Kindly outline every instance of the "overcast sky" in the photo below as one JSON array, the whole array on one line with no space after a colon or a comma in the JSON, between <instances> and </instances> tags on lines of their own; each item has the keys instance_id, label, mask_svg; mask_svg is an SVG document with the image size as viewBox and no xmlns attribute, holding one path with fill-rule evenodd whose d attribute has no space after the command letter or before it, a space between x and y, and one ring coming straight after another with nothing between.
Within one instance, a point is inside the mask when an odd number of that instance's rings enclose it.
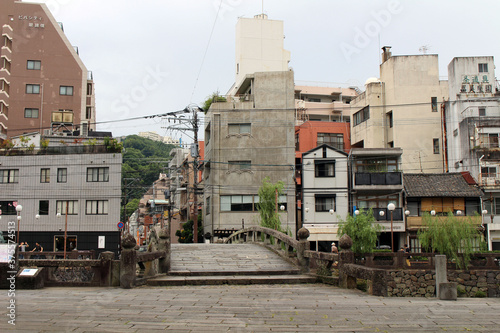
<instances>
[{"instance_id":1,"label":"overcast sky","mask_svg":"<svg viewBox=\"0 0 500 333\"><path fill-rule=\"evenodd\" d=\"M454 56L494 56L496 63L500 57L499 26L500 0L467 1L461 0L362 0L337 1L329 0L200 0L41 0L48 5L57 21L63 22L65 32L71 43L79 48L80 56L88 69L93 72L96 90L97 121L102 122L163 113L182 109L191 103L202 104L206 97L216 90L224 95L234 82L235 54L235 27L238 17L250 18L263 11L272 19L284 21L285 49L291 51L291 63L297 84L329 83L334 86L357 86L363 89L366 78L379 76L380 46L390 45L394 55L420 54L424 45L428 54L439 54L440 76L447 77L447 66ZM98 130L112 131L114 136L136 134L140 131L155 131L160 134L191 141L185 134L165 129L168 125L157 118L138 121L114 122L98 125Z\"/></svg>"}]
</instances>

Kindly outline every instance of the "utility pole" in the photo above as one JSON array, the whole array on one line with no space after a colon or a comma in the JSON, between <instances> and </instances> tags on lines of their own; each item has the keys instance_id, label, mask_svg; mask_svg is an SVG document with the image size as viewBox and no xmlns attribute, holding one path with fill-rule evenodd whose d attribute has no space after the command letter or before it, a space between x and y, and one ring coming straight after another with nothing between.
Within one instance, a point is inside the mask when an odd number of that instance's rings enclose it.
<instances>
[{"instance_id":1,"label":"utility pole","mask_svg":"<svg viewBox=\"0 0 500 333\"><path fill-rule=\"evenodd\" d=\"M193 218L193 242L198 243L198 202L197 198L198 192L198 177L199 155L198 130L199 130L198 117L198 112L203 111L199 106L191 104L181 111L171 112L164 115L169 116L174 116L174 124L177 119L180 125L182 123L192 125L189 127L184 127L170 126L166 129L173 129L183 131L192 131L194 134L194 142L191 148L191 157L193 157L193 207L194 211L192 216ZM176 116L183 113L185 114L192 113L192 119L182 119L182 116L178 117ZM168 119L170 122L171 118Z\"/></svg>"}]
</instances>

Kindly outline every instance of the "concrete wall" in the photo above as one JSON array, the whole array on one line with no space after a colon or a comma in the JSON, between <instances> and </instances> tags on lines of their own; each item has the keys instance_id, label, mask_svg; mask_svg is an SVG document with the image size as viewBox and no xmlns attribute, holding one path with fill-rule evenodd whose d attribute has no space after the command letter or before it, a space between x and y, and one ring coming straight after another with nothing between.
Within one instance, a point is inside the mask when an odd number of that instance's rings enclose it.
<instances>
[{"instance_id":1,"label":"concrete wall","mask_svg":"<svg viewBox=\"0 0 500 333\"><path fill-rule=\"evenodd\" d=\"M271 182L283 181L285 188L287 211L281 213L283 227L288 227L295 233L295 199L294 168L295 163L294 142L294 116L293 71L278 72L255 73L253 88L254 102L237 102L213 103L207 114L205 137L209 136L210 140L205 139L205 169L204 173L205 191L205 232L213 233L213 229L241 229L243 218L246 226L259 224L257 211L251 212L220 212L220 195L257 195L264 178L269 177ZM229 133L228 125L250 124L250 133L237 134ZM252 166L248 169L241 169L229 162L250 161Z\"/></svg>"}]
</instances>

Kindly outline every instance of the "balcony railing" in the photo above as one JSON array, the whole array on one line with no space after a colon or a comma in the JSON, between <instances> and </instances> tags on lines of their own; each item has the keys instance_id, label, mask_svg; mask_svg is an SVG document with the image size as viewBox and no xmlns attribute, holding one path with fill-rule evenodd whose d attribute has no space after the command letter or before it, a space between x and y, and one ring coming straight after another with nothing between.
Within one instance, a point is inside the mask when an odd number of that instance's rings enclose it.
<instances>
[{"instance_id":1,"label":"balcony railing","mask_svg":"<svg viewBox=\"0 0 500 333\"><path fill-rule=\"evenodd\" d=\"M355 186L372 185L402 185L402 176L401 172L383 172L379 173L355 173Z\"/></svg>"},{"instance_id":2,"label":"balcony railing","mask_svg":"<svg viewBox=\"0 0 500 333\"><path fill-rule=\"evenodd\" d=\"M495 174L483 173L479 175L479 186L500 186L500 177Z\"/></svg>"}]
</instances>

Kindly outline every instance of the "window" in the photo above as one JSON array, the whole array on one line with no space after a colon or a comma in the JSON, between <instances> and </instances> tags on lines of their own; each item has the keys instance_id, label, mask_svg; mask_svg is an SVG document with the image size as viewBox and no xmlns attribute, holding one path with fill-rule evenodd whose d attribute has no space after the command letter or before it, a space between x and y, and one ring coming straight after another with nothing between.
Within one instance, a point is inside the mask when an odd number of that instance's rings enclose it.
<instances>
[{"instance_id":1,"label":"window","mask_svg":"<svg viewBox=\"0 0 500 333\"><path fill-rule=\"evenodd\" d=\"M3 91L8 95L10 91L10 86L5 79L1 78L3 79L0 79L0 91Z\"/></svg>"},{"instance_id":2,"label":"window","mask_svg":"<svg viewBox=\"0 0 500 333\"><path fill-rule=\"evenodd\" d=\"M66 183L67 181L67 168L58 168L57 171L57 182L60 183Z\"/></svg>"},{"instance_id":3,"label":"window","mask_svg":"<svg viewBox=\"0 0 500 333\"><path fill-rule=\"evenodd\" d=\"M70 215L77 215L78 213L78 201L76 200L70 200L66 201L56 201L56 213L58 213L62 215L66 215L66 206L67 208L67 214Z\"/></svg>"},{"instance_id":4,"label":"window","mask_svg":"<svg viewBox=\"0 0 500 333\"><path fill-rule=\"evenodd\" d=\"M353 126L355 126L369 119L369 106L366 106L361 110L353 114Z\"/></svg>"},{"instance_id":5,"label":"window","mask_svg":"<svg viewBox=\"0 0 500 333\"><path fill-rule=\"evenodd\" d=\"M315 195L315 211L318 212L328 212L331 210L335 211L335 196L327 195L317 195L319 194Z\"/></svg>"},{"instance_id":6,"label":"window","mask_svg":"<svg viewBox=\"0 0 500 333\"><path fill-rule=\"evenodd\" d=\"M437 108L437 97L431 97L431 104L432 112L436 112L438 111Z\"/></svg>"},{"instance_id":7,"label":"window","mask_svg":"<svg viewBox=\"0 0 500 333\"><path fill-rule=\"evenodd\" d=\"M479 135L480 144L482 147L489 148L498 148L499 146L499 134L497 133L482 133L480 134Z\"/></svg>"},{"instance_id":8,"label":"window","mask_svg":"<svg viewBox=\"0 0 500 333\"><path fill-rule=\"evenodd\" d=\"M315 177L319 178L320 177L335 177L335 161L323 160L315 160Z\"/></svg>"},{"instance_id":9,"label":"window","mask_svg":"<svg viewBox=\"0 0 500 333\"><path fill-rule=\"evenodd\" d=\"M228 196L220 196L221 202L221 211L254 211L253 200L255 196L249 195L232 195Z\"/></svg>"},{"instance_id":10,"label":"window","mask_svg":"<svg viewBox=\"0 0 500 333\"><path fill-rule=\"evenodd\" d=\"M308 100L306 101L311 102L320 103L321 101L321 99L319 98L308 98Z\"/></svg>"},{"instance_id":11,"label":"window","mask_svg":"<svg viewBox=\"0 0 500 333\"><path fill-rule=\"evenodd\" d=\"M230 171L236 171L243 170L250 171L251 169L251 161L229 161L229 167Z\"/></svg>"},{"instance_id":12,"label":"window","mask_svg":"<svg viewBox=\"0 0 500 333\"><path fill-rule=\"evenodd\" d=\"M4 46L10 49L11 51L12 49L12 40L8 37L5 35L3 37L3 46Z\"/></svg>"},{"instance_id":13,"label":"window","mask_svg":"<svg viewBox=\"0 0 500 333\"><path fill-rule=\"evenodd\" d=\"M86 203L86 215L107 215L108 213L108 201L106 200L87 200Z\"/></svg>"},{"instance_id":14,"label":"window","mask_svg":"<svg viewBox=\"0 0 500 333\"><path fill-rule=\"evenodd\" d=\"M43 183L49 183L50 181L50 169L46 168L42 168L40 174L40 182Z\"/></svg>"},{"instance_id":15,"label":"window","mask_svg":"<svg viewBox=\"0 0 500 333\"><path fill-rule=\"evenodd\" d=\"M0 101L0 114L3 114L8 115L8 108L7 104L6 104L2 101Z\"/></svg>"},{"instance_id":16,"label":"window","mask_svg":"<svg viewBox=\"0 0 500 333\"><path fill-rule=\"evenodd\" d=\"M488 64L486 63L479 63L478 66L479 73L489 72L488 71Z\"/></svg>"},{"instance_id":17,"label":"window","mask_svg":"<svg viewBox=\"0 0 500 333\"><path fill-rule=\"evenodd\" d=\"M0 61L0 66L1 64L0 68L3 69L7 70L9 73L11 69L11 62L9 61L4 57L2 57Z\"/></svg>"},{"instance_id":18,"label":"window","mask_svg":"<svg viewBox=\"0 0 500 333\"><path fill-rule=\"evenodd\" d=\"M73 95L73 86L60 86L60 95L64 95L71 96Z\"/></svg>"},{"instance_id":19,"label":"window","mask_svg":"<svg viewBox=\"0 0 500 333\"><path fill-rule=\"evenodd\" d=\"M434 138L433 141L433 153L436 154L440 154L440 149L439 140L438 138Z\"/></svg>"},{"instance_id":20,"label":"window","mask_svg":"<svg viewBox=\"0 0 500 333\"><path fill-rule=\"evenodd\" d=\"M86 107L86 119L91 119L92 117L92 107Z\"/></svg>"},{"instance_id":21,"label":"window","mask_svg":"<svg viewBox=\"0 0 500 333\"><path fill-rule=\"evenodd\" d=\"M87 86L87 96L88 96L92 95L93 91L93 87L92 83L88 83Z\"/></svg>"},{"instance_id":22,"label":"window","mask_svg":"<svg viewBox=\"0 0 500 333\"><path fill-rule=\"evenodd\" d=\"M480 117L482 116L486 116L486 108L482 107L478 108L479 115Z\"/></svg>"},{"instance_id":23,"label":"window","mask_svg":"<svg viewBox=\"0 0 500 333\"><path fill-rule=\"evenodd\" d=\"M17 202L11 201L0 201L0 210L2 211L2 215L17 215L17 213L15 209L17 205Z\"/></svg>"},{"instance_id":24,"label":"window","mask_svg":"<svg viewBox=\"0 0 500 333\"><path fill-rule=\"evenodd\" d=\"M30 70L40 70L41 68L41 61L37 60L28 60L27 63L27 69Z\"/></svg>"},{"instance_id":25,"label":"window","mask_svg":"<svg viewBox=\"0 0 500 333\"><path fill-rule=\"evenodd\" d=\"M326 144L335 148L339 150L343 151L344 147L344 141L343 134L341 133L318 133L317 136L317 146L319 146L323 144Z\"/></svg>"},{"instance_id":26,"label":"window","mask_svg":"<svg viewBox=\"0 0 500 333\"><path fill-rule=\"evenodd\" d=\"M246 134L250 134L251 132L251 124L249 123L244 123L240 124L228 124L229 135Z\"/></svg>"},{"instance_id":27,"label":"window","mask_svg":"<svg viewBox=\"0 0 500 333\"><path fill-rule=\"evenodd\" d=\"M299 151L299 135L297 134L295 134L295 150L298 151Z\"/></svg>"},{"instance_id":28,"label":"window","mask_svg":"<svg viewBox=\"0 0 500 333\"><path fill-rule=\"evenodd\" d=\"M40 92L40 85L38 84L27 84L26 87L26 93L29 94L39 94Z\"/></svg>"},{"instance_id":29,"label":"window","mask_svg":"<svg viewBox=\"0 0 500 333\"><path fill-rule=\"evenodd\" d=\"M387 123L389 127L389 128L393 128L393 112L391 111L386 114Z\"/></svg>"},{"instance_id":30,"label":"window","mask_svg":"<svg viewBox=\"0 0 500 333\"><path fill-rule=\"evenodd\" d=\"M38 118L39 116L39 109L37 108L25 108L24 113L24 117L27 118Z\"/></svg>"},{"instance_id":31,"label":"window","mask_svg":"<svg viewBox=\"0 0 500 333\"><path fill-rule=\"evenodd\" d=\"M398 171L398 160L395 158L389 158L385 159L381 158L379 159L360 159L355 162L356 166L356 172L361 173L365 172L369 173L376 172L394 172Z\"/></svg>"},{"instance_id":32,"label":"window","mask_svg":"<svg viewBox=\"0 0 500 333\"><path fill-rule=\"evenodd\" d=\"M210 215L211 211L211 197L207 197L206 200L205 214L208 215Z\"/></svg>"},{"instance_id":33,"label":"window","mask_svg":"<svg viewBox=\"0 0 500 333\"><path fill-rule=\"evenodd\" d=\"M39 203L39 207L38 214L41 215L48 215L49 213L49 201L47 200L40 200Z\"/></svg>"},{"instance_id":34,"label":"window","mask_svg":"<svg viewBox=\"0 0 500 333\"><path fill-rule=\"evenodd\" d=\"M454 137L458 136L458 129L455 129L453 132L453 136L456 136Z\"/></svg>"},{"instance_id":35,"label":"window","mask_svg":"<svg viewBox=\"0 0 500 333\"><path fill-rule=\"evenodd\" d=\"M9 183L18 183L19 181L19 170L17 169L12 169L8 170L0 170L0 183L4 183L2 184Z\"/></svg>"},{"instance_id":36,"label":"window","mask_svg":"<svg viewBox=\"0 0 500 333\"><path fill-rule=\"evenodd\" d=\"M87 168L87 182L108 182L109 180L109 168L107 167L102 167L100 168Z\"/></svg>"}]
</instances>

